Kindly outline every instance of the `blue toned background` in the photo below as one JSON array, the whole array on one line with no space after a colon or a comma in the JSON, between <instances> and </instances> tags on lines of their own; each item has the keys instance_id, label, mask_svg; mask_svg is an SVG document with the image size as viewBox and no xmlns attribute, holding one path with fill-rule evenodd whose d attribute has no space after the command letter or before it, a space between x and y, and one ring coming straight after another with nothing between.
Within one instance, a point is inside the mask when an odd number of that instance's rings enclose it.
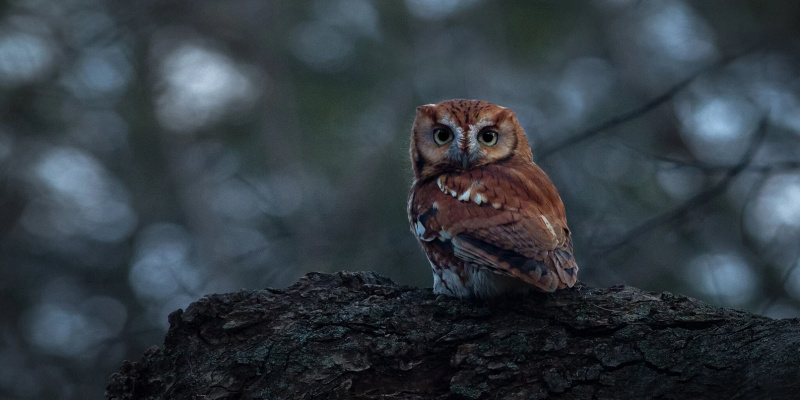
<instances>
[{"instance_id":1,"label":"blue toned background","mask_svg":"<svg viewBox=\"0 0 800 400\"><path fill-rule=\"evenodd\" d=\"M562 194L574 235L581 280L596 286L623 284L690 295L721 306L741 308L778 318L800 316L800 31L800 3L787 1L594 0L582 2L453 0L176 1L18 0L0 2L0 397L6 399L101 399L107 378L126 359L136 360L145 348L162 343L169 313L208 293L287 286L308 271L373 270L406 284L431 286L429 266L407 226L406 198L412 175L408 154L408 137L416 105L459 97L486 99L515 110L532 143L535 158L550 175ZM592 130L622 115L605 130Z\"/></svg>"}]
</instances>

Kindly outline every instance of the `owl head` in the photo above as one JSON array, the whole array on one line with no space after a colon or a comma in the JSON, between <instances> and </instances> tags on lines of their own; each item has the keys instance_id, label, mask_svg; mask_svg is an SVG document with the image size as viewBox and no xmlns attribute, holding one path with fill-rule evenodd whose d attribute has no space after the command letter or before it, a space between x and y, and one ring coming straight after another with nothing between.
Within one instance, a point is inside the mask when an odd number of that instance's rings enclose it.
<instances>
[{"instance_id":1,"label":"owl head","mask_svg":"<svg viewBox=\"0 0 800 400\"><path fill-rule=\"evenodd\" d=\"M434 177L443 173L476 168L492 163L506 162L510 163L525 162L532 163L532 154L526 136L513 110L483 101L455 99L418 107L416 119L413 126L410 152L416 179L425 179Z\"/></svg>"}]
</instances>

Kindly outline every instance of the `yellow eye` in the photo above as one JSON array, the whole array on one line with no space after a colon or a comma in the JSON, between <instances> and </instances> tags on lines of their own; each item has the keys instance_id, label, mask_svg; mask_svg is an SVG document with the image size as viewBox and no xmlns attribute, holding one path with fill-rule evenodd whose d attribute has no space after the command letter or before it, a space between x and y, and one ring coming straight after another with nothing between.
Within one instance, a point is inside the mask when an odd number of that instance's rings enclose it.
<instances>
[{"instance_id":1,"label":"yellow eye","mask_svg":"<svg viewBox=\"0 0 800 400\"><path fill-rule=\"evenodd\" d=\"M433 137L435 142L439 145L443 145L449 142L453 139L453 133L449 129L438 127L433 129Z\"/></svg>"},{"instance_id":2,"label":"yellow eye","mask_svg":"<svg viewBox=\"0 0 800 400\"><path fill-rule=\"evenodd\" d=\"M498 132L490 130L479 132L478 136L478 140L482 143L487 146L493 146L497 143L498 137Z\"/></svg>"}]
</instances>

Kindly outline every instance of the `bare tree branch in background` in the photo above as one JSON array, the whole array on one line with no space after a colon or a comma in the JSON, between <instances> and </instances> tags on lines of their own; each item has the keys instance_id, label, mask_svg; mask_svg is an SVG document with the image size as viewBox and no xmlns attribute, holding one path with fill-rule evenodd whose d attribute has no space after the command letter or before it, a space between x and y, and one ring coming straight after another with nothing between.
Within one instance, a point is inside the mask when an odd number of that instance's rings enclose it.
<instances>
[{"instance_id":1,"label":"bare tree branch in background","mask_svg":"<svg viewBox=\"0 0 800 400\"><path fill-rule=\"evenodd\" d=\"M595 126L575 135L570 136L563 140L541 151L537 158L540 161L545 159L558 152L587 140L613 128L644 115L675 97L680 92L700 76L705 74L722 68L736 60L755 51L759 47L752 47L752 48L736 54L722 58L718 61L699 70L689 76L671 87L665 92L648 102L639 107L622 114L613 117Z\"/></svg>"},{"instance_id":2,"label":"bare tree branch in background","mask_svg":"<svg viewBox=\"0 0 800 400\"><path fill-rule=\"evenodd\" d=\"M600 257L617 250L626 244L662 225L681 218L692 210L705 204L725 192L734 178L738 176L748 168L756 152L766 136L767 126L766 118L762 118L747 150L739 163L729 169L719 182L714 185L690 198L678 207L650 219L637 226L612 242L602 246L594 255Z\"/></svg>"}]
</instances>

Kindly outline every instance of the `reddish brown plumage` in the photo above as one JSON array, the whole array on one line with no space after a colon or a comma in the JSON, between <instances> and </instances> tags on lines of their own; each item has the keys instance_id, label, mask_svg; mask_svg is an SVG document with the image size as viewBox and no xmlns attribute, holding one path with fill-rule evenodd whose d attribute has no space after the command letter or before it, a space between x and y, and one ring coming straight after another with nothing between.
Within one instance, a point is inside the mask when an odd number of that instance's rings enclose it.
<instances>
[{"instance_id":1,"label":"reddish brown plumage","mask_svg":"<svg viewBox=\"0 0 800 400\"><path fill-rule=\"evenodd\" d=\"M524 290L530 284L545 292L570 286L576 282L578 269L572 254L572 242L562 201L547 175L534 163L525 134L511 110L485 102L465 100L452 100L432 105L420 106L412 133L411 154L416 179L412 187L409 200L409 221L431 263L434 273L434 291L462 297L489 297L512 291ZM439 144L432 136L437 129L452 130L452 140ZM496 138L496 143L489 145L480 138Z\"/></svg>"}]
</instances>

